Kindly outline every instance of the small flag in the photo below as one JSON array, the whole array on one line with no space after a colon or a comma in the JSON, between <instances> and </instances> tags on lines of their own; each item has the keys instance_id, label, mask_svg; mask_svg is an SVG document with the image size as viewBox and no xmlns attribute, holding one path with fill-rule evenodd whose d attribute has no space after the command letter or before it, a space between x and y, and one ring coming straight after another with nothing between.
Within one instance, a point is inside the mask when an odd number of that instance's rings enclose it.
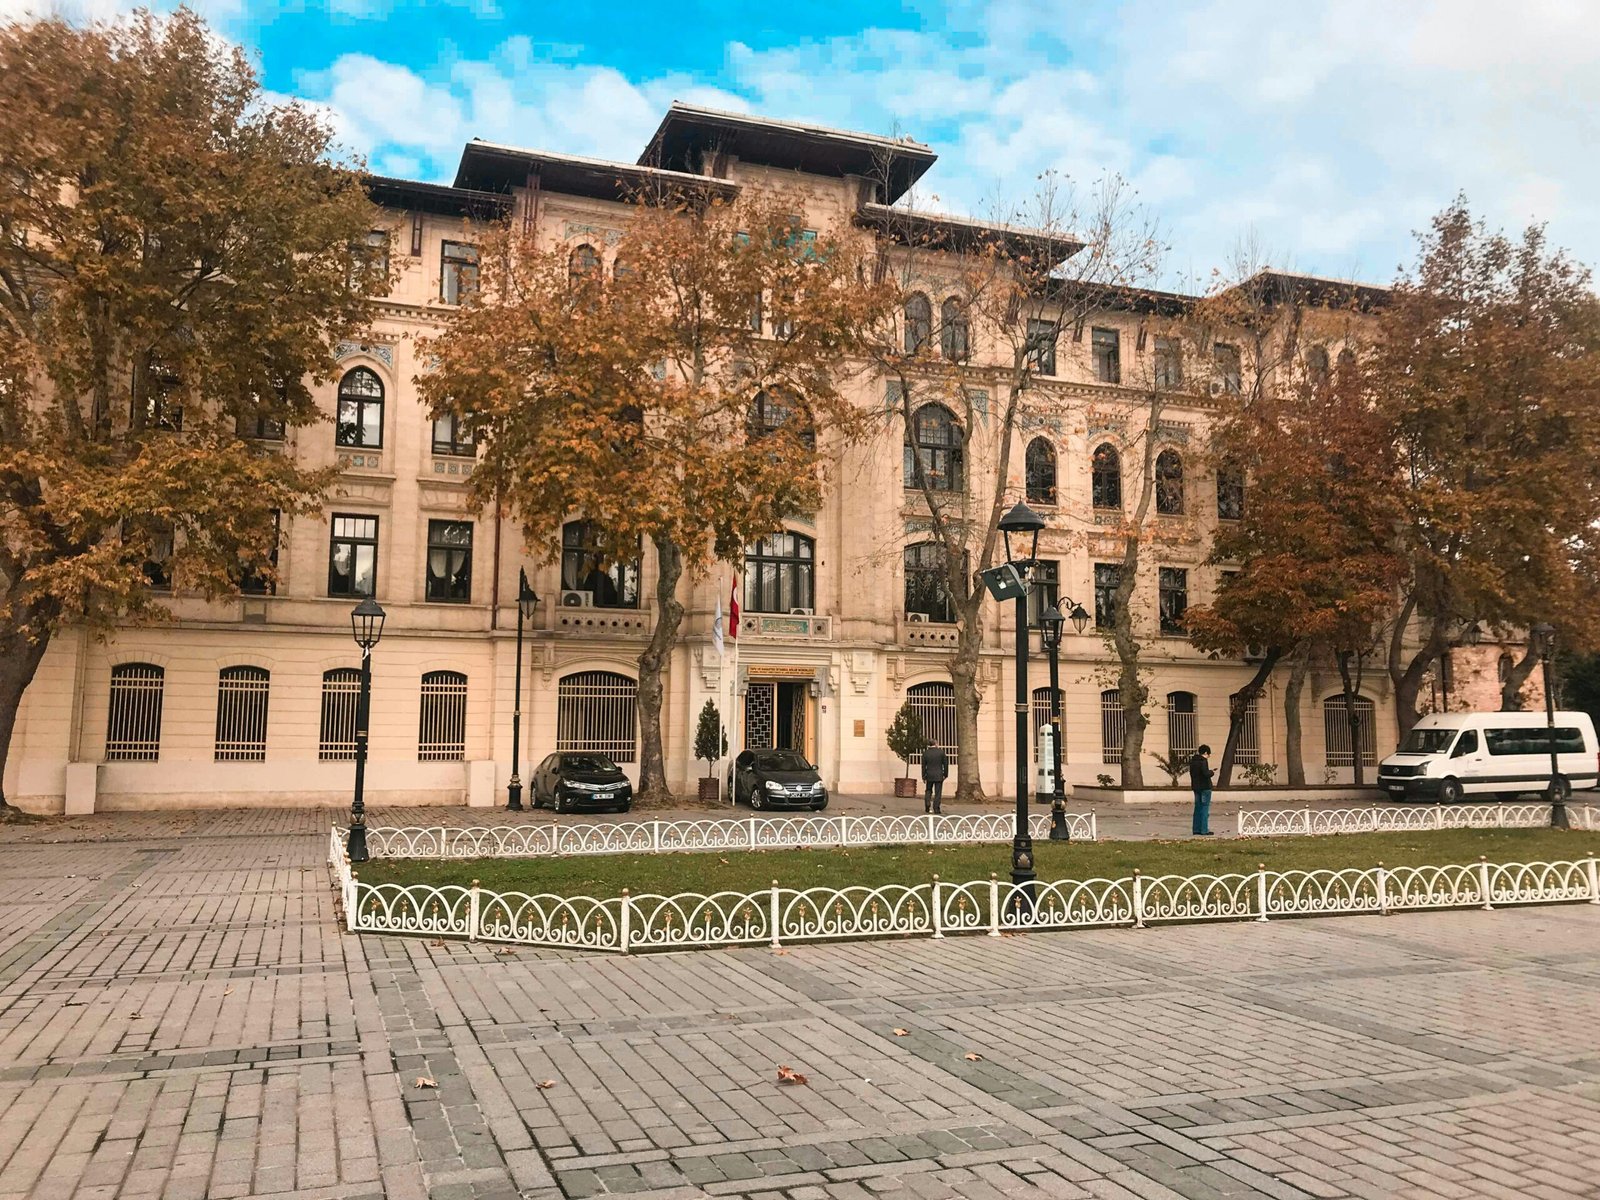
<instances>
[{"instance_id":1,"label":"small flag","mask_svg":"<svg viewBox=\"0 0 1600 1200\"><path fill-rule=\"evenodd\" d=\"M720 658L724 653L723 613L719 594L716 600L715 614L712 631L712 642Z\"/></svg>"},{"instance_id":2,"label":"small flag","mask_svg":"<svg viewBox=\"0 0 1600 1200\"><path fill-rule=\"evenodd\" d=\"M728 638L737 640L740 618L740 608L737 596L737 579L730 585L730 616L728 630Z\"/></svg>"}]
</instances>

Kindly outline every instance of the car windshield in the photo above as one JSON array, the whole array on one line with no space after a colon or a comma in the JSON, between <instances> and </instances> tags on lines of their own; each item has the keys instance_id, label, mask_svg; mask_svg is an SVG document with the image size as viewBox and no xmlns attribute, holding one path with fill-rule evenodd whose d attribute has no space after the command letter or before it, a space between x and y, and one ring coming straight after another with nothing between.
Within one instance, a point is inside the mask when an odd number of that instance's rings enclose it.
<instances>
[{"instance_id":1,"label":"car windshield","mask_svg":"<svg viewBox=\"0 0 1600 1200\"><path fill-rule=\"evenodd\" d=\"M602 755L590 754L568 754L563 756L562 765L564 770L606 772L614 771L618 769L610 759Z\"/></svg>"},{"instance_id":2,"label":"car windshield","mask_svg":"<svg viewBox=\"0 0 1600 1200\"><path fill-rule=\"evenodd\" d=\"M1415 728L1410 731L1398 752L1412 754L1429 754L1445 752L1457 734L1458 730L1443 728Z\"/></svg>"},{"instance_id":3,"label":"car windshield","mask_svg":"<svg viewBox=\"0 0 1600 1200\"><path fill-rule=\"evenodd\" d=\"M756 766L764 769L784 771L805 771L813 768L801 754L791 751L779 751L760 755L756 758Z\"/></svg>"}]
</instances>

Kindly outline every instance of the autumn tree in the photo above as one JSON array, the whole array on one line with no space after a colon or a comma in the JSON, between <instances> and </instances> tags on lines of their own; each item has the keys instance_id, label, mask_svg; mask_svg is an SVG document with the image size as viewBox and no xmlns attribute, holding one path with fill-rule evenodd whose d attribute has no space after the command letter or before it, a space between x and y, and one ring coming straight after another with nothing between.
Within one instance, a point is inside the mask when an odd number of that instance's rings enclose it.
<instances>
[{"instance_id":1,"label":"autumn tree","mask_svg":"<svg viewBox=\"0 0 1600 1200\"><path fill-rule=\"evenodd\" d=\"M1419 717L1418 696L1429 673L1461 627L1478 621L1509 634L1547 620L1560 630L1562 644L1579 650L1593 645L1600 610L1593 542L1600 504L1600 314L1588 271L1548 246L1542 227L1530 227L1516 241L1484 228L1462 198L1436 217L1420 241L1419 263L1412 274L1400 280L1380 315L1377 346L1359 368L1370 401L1391 425L1399 455L1397 485L1405 506L1400 545L1407 565L1398 614L1384 648L1402 737ZM1531 645L1505 683L1514 697L1539 659Z\"/></svg>"},{"instance_id":2,"label":"autumn tree","mask_svg":"<svg viewBox=\"0 0 1600 1200\"><path fill-rule=\"evenodd\" d=\"M849 395L850 363L881 316L887 290L868 281L856 238L805 235L776 203L751 196L732 202L710 181L703 190L641 195L626 213L611 272L588 249L506 227L491 231L482 244L480 287L426 350L436 365L418 381L435 414L453 412L477 432L482 448L473 481L482 501L511 508L530 548L548 547L565 519L587 520L598 552L611 562L636 560L643 540L654 546L656 563L654 629L638 660L642 799L667 798L662 727L663 678L681 634L684 587L717 560L740 564L744 546L779 529L785 517L817 511L823 494L826 464L865 429L866 416Z\"/></svg>"},{"instance_id":3,"label":"autumn tree","mask_svg":"<svg viewBox=\"0 0 1600 1200\"><path fill-rule=\"evenodd\" d=\"M902 486L916 497L959 633L949 664L954 696L959 801L982 800L977 723L980 698L979 671L989 600L980 576L1003 556L998 521L1024 493L1013 460L1021 439L1045 414L1058 415L1063 400L1048 386L1061 336L1080 324L1108 290L1151 275L1161 247L1121 180L1109 179L1083 193L1047 175L1035 195L999 220L984 223L871 205L861 217L877 234L876 272L896 294L891 319L880 328L871 352L872 365L887 385L892 425L906 439Z\"/></svg>"},{"instance_id":4,"label":"autumn tree","mask_svg":"<svg viewBox=\"0 0 1600 1200\"><path fill-rule=\"evenodd\" d=\"M323 480L278 451L286 430L320 419L308 385L332 375L334 343L368 320L367 293L383 285L377 263L351 258L374 221L359 176L335 157L329 126L298 105L270 103L242 52L225 48L193 13L182 9L166 19L140 13L124 23L76 28L56 20L0 25L0 773L21 701L54 634L69 621L103 629L112 622L166 615L150 579L213 597L234 592L242 570L269 579L277 516L316 510Z\"/></svg>"}]
</instances>

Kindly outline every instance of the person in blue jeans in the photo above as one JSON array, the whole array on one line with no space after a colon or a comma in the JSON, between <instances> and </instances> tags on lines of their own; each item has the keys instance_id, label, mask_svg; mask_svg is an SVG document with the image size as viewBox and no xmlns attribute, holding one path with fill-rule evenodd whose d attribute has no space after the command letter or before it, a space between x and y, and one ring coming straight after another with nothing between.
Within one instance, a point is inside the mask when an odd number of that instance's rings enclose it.
<instances>
[{"instance_id":1,"label":"person in blue jeans","mask_svg":"<svg viewBox=\"0 0 1600 1200\"><path fill-rule=\"evenodd\" d=\"M1198 836L1211 836L1213 832L1209 828L1209 814L1212 792L1213 772L1206 757L1211 753L1209 745L1201 744L1189 761L1189 770L1191 785L1194 795L1194 804L1192 824L1192 834Z\"/></svg>"}]
</instances>

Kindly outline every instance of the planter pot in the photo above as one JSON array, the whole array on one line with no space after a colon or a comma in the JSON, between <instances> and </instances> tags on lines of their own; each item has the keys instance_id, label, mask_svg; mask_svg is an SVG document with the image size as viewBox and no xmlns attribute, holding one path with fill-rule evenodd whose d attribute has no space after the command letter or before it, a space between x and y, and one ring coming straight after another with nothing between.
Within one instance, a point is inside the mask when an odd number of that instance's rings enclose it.
<instances>
[{"instance_id":1,"label":"planter pot","mask_svg":"<svg viewBox=\"0 0 1600 1200\"><path fill-rule=\"evenodd\" d=\"M720 797L720 780L715 776L703 777L698 779L698 799L703 802L717 802Z\"/></svg>"},{"instance_id":2,"label":"planter pot","mask_svg":"<svg viewBox=\"0 0 1600 1200\"><path fill-rule=\"evenodd\" d=\"M894 780L894 795L898 798L915 798L919 793L918 782L915 778L899 777Z\"/></svg>"}]
</instances>

